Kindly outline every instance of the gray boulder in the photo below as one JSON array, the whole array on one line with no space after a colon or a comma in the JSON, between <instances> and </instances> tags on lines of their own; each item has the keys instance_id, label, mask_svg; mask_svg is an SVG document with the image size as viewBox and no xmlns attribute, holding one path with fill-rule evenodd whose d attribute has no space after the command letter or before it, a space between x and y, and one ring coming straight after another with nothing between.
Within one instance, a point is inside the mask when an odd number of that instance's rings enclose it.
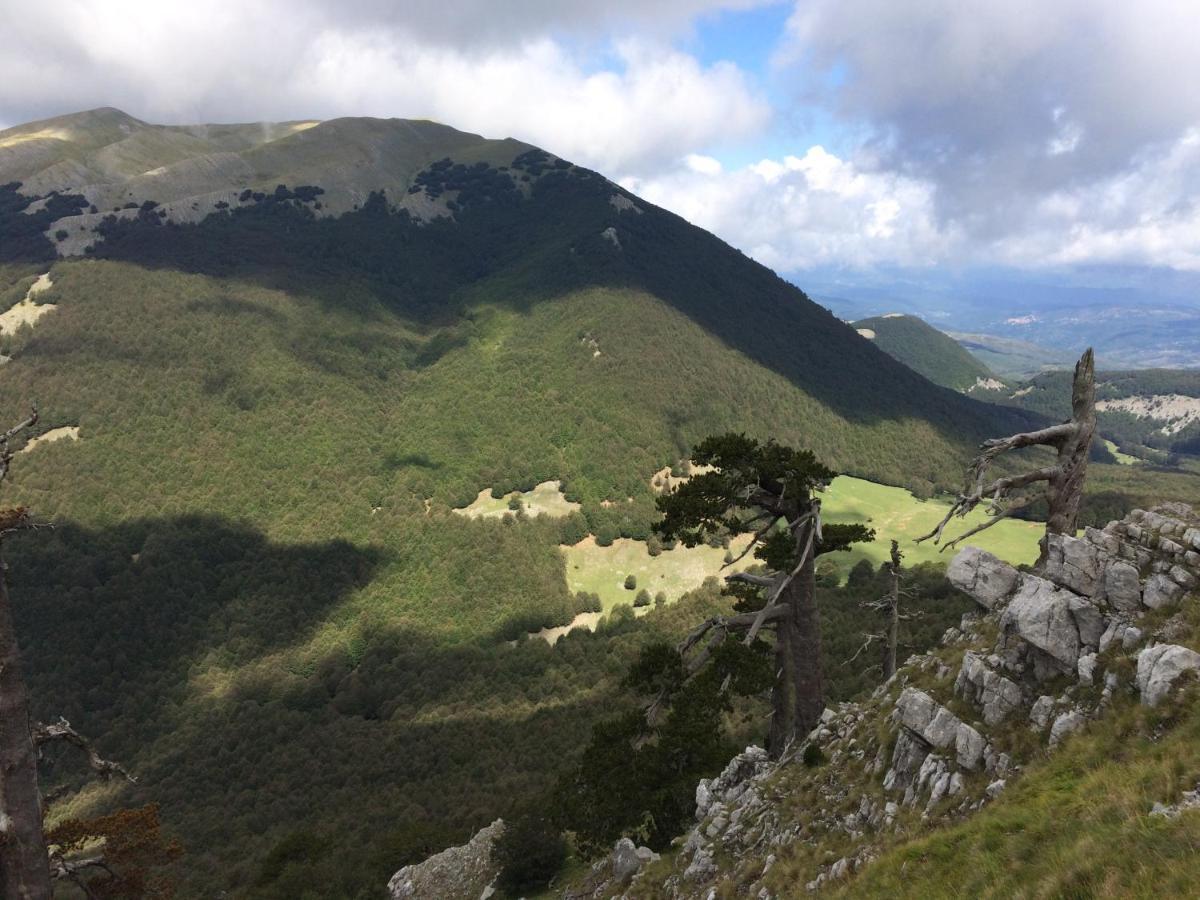
<instances>
[{"instance_id":1,"label":"gray boulder","mask_svg":"<svg viewBox=\"0 0 1200 900\"><path fill-rule=\"evenodd\" d=\"M1141 695L1141 700L1144 705L1155 706L1168 695L1176 680L1186 672L1200 673L1200 654L1183 646L1171 644L1159 644L1142 650L1138 656L1136 683Z\"/></svg>"},{"instance_id":2,"label":"gray boulder","mask_svg":"<svg viewBox=\"0 0 1200 900\"><path fill-rule=\"evenodd\" d=\"M966 593L987 610L991 610L1002 604L1016 589L1021 577L1020 573L1013 567L991 554L969 545L956 555L948 567L947 577L955 587Z\"/></svg>"}]
</instances>

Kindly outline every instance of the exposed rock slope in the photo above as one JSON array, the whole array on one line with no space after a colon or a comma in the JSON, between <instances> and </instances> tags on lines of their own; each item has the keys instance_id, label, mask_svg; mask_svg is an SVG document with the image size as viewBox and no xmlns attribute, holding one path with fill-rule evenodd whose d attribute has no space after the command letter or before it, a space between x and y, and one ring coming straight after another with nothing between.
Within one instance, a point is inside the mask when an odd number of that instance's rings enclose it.
<instances>
[{"instance_id":1,"label":"exposed rock slope","mask_svg":"<svg viewBox=\"0 0 1200 900\"><path fill-rule=\"evenodd\" d=\"M1200 674L1200 653L1175 641L1193 630L1187 624L1200 571L1200 520L1189 507L1172 504L1150 511L1136 511L1102 530L1088 529L1082 538L1051 536L1049 559L1041 573L1019 572L986 552L969 547L957 556L948 571L952 582L975 598L981 608L944 636L942 648L914 658L867 700L827 710L821 725L777 766L753 746L733 760L720 776L697 786L697 825L680 840L677 853L636 873L630 883L613 883L606 896L783 897L835 886L902 841L944 823L961 821L999 796L1028 763L1103 716L1118 692L1150 707L1163 702L1188 678ZM1194 805L1186 796L1160 814L1176 815Z\"/></svg>"}]
</instances>

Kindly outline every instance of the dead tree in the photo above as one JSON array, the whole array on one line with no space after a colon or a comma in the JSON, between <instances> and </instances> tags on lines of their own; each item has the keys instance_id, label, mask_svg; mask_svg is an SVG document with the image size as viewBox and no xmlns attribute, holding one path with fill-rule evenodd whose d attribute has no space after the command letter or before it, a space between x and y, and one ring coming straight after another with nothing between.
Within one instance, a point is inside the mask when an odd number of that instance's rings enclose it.
<instances>
[{"instance_id":1,"label":"dead tree","mask_svg":"<svg viewBox=\"0 0 1200 900\"><path fill-rule=\"evenodd\" d=\"M1072 389L1072 417L1064 423L1039 430L986 441L969 467L964 489L941 522L928 534L918 538L917 542L931 539L939 544L945 528L952 518L965 516L982 503L986 504L988 517L985 521L946 543L942 549L950 548L1034 503L1037 495L1019 494L1013 497L1013 492L1038 483L1044 483L1043 495L1048 507L1045 534L1075 534L1090 450L1096 429L1094 356L1090 347L1075 365ZM994 459L1002 453L1034 446L1050 447L1057 453L1054 464L988 481L987 474ZM1046 539L1042 537L1039 565L1046 556Z\"/></svg>"},{"instance_id":2,"label":"dead tree","mask_svg":"<svg viewBox=\"0 0 1200 900\"><path fill-rule=\"evenodd\" d=\"M899 622L918 618L917 614L900 612L900 603L902 598L912 599L912 595L901 589L901 565L903 556L895 539L891 543L890 561L888 565L890 584L888 593L878 600L863 603L863 607L885 614L885 630L865 635L865 641L847 663L853 662L873 644L880 643L884 649L880 665L883 681L889 680L896 671Z\"/></svg>"},{"instance_id":3,"label":"dead tree","mask_svg":"<svg viewBox=\"0 0 1200 900\"><path fill-rule=\"evenodd\" d=\"M48 727L31 722L27 690L21 672L19 646L15 631L4 563L0 557L0 896L17 900L44 900L52 895L52 878L71 869L61 860L51 860L43 829L43 803L38 784L38 766L41 748L54 741L63 740L85 750L94 769L107 779L117 774L130 778L120 766L102 759L64 719ZM24 506L0 511L0 550L5 539L20 531L48 527L34 522ZM0 436L0 483L6 478L14 455L13 440L39 421L36 407L29 417Z\"/></svg>"},{"instance_id":4,"label":"dead tree","mask_svg":"<svg viewBox=\"0 0 1200 900\"><path fill-rule=\"evenodd\" d=\"M811 452L784 447L772 441L763 444L738 433L709 438L695 448L693 460L714 469L697 475L657 501L664 519L655 527L662 536L694 547L711 534L751 534L747 548L726 566L734 565L753 551L769 570L766 574L736 573L726 579L741 600L738 615L712 617L697 627L677 646L688 678L700 671L731 633L740 633L746 646L752 646L764 627L774 632L774 676L768 750L777 758L797 735L807 734L816 724L824 708L820 623L815 597L814 562L819 554L848 547L852 542L869 539L871 533L861 525L822 525L819 498L815 495L837 474L819 463ZM651 705L649 716L653 717L662 698Z\"/></svg>"}]
</instances>

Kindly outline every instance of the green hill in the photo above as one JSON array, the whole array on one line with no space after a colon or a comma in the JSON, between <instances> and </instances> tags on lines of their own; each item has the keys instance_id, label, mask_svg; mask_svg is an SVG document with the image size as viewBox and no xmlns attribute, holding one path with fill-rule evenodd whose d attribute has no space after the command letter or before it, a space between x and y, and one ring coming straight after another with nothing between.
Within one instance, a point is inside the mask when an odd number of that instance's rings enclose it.
<instances>
[{"instance_id":1,"label":"green hill","mask_svg":"<svg viewBox=\"0 0 1200 900\"><path fill-rule=\"evenodd\" d=\"M106 110L0 131L0 289L6 386L0 416L13 420L36 398L49 437L13 465L8 502L25 503L60 527L11 542L8 560L36 716L64 715L140 775L137 785L96 786L68 767L54 770L69 794L54 816L157 801L168 829L184 841L181 896L278 896L270 886L297 847L338 875L337 896L372 896L409 851L406 834L464 834L538 793L582 746L637 648L719 604L712 596L635 621L625 606L595 635L507 643L538 627L566 623L591 601L570 596L559 546L588 534L645 538L654 513L650 477L711 432L733 428L808 446L838 469L921 492L956 486L972 444L1041 419L940 388L896 362L774 274L711 236L589 171L515 141L490 141L430 123L349 119L325 123L161 128ZM498 496L555 479L581 510L566 517L468 519L455 513L488 487Z\"/></svg>"},{"instance_id":2,"label":"green hill","mask_svg":"<svg viewBox=\"0 0 1200 900\"><path fill-rule=\"evenodd\" d=\"M886 353L935 383L959 391L968 391L978 384L996 380L988 369L954 340L916 316L896 314L867 318L852 324L855 329Z\"/></svg>"}]
</instances>

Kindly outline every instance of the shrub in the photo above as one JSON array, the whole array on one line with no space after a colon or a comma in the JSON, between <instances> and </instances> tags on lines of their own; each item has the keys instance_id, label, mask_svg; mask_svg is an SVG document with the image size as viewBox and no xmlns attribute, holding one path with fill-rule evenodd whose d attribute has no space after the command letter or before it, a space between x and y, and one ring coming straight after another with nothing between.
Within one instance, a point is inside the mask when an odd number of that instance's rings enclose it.
<instances>
[{"instance_id":1,"label":"shrub","mask_svg":"<svg viewBox=\"0 0 1200 900\"><path fill-rule=\"evenodd\" d=\"M802 755L802 761L804 766L808 768L814 768L822 764L826 761L826 757L818 745L810 743L805 748Z\"/></svg>"},{"instance_id":2,"label":"shrub","mask_svg":"<svg viewBox=\"0 0 1200 900\"><path fill-rule=\"evenodd\" d=\"M560 833L543 820L527 817L509 824L496 844L494 852L500 865L499 885L506 894L515 897L542 890L561 869L567 854L566 842Z\"/></svg>"},{"instance_id":3,"label":"shrub","mask_svg":"<svg viewBox=\"0 0 1200 900\"><path fill-rule=\"evenodd\" d=\"M625 578L624 587L627 590L634 590L637 586L637 580L635 575L630 574Z\"/></svg>"},{"instance_id":4,"label":"shrub","mask_svg":"<svg viewBox=\"0 0 1200 900\"><path fill-rule=\"evenodd\" d=\"M665 592L660 590L655 594L654 601L656 608L664 606L667 599Z\"/></svg>"},{"instance_id":5,"label":"shrub","mask_svg":"<svg viewBox=\"0 0 1200 900\"><path fill-rule=\"evenodd\" d=\"M649 606L651 602L651 596L648 590L644 588L642 588L635 597L634 606L639 608Z\"/></svg>"},{"instance_id":6,"label":"shrub","mask_svg":"<svg viewBox=\"0 0 1200 900\"><path fill-rule=\"evenodd\" d=\"M655 534L650 534L646 541L646 547L648 554L652 557L656 557L663 552L663 544L661 538Z\"/></svg>"}]
</instances>

